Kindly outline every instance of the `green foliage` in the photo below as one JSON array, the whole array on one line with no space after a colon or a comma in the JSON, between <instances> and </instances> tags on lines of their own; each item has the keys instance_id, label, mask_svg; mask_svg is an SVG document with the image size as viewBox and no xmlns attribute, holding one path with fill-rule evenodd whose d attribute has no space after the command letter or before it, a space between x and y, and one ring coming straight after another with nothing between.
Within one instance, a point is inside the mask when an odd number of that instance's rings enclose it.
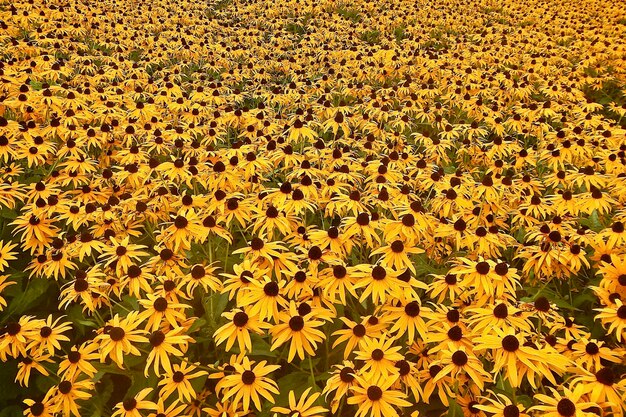
<instances>
[{"instance_id":1,"label":"green foliage","mask_svg":"<svg viewBox=\"0 0 626 417\"><path fill-rule=\"evenodd\" d=\"M360 39L370 45L374 45L380 43L380 38L381 34L380 31L376 30L369 30L362 33Z\"/></svg>"},{"instance_id":2,"label":"green foliage","mask_svg":"<svg viewBox=\"0 0 626 417\"><path fill-rule=\"evenodd\" d=\"M354 23L358 23L362 21L362 17L357 8L352 7L346 3L340 3L336 9L336 13L348 20Z\"/></svg>"}]
</instances>

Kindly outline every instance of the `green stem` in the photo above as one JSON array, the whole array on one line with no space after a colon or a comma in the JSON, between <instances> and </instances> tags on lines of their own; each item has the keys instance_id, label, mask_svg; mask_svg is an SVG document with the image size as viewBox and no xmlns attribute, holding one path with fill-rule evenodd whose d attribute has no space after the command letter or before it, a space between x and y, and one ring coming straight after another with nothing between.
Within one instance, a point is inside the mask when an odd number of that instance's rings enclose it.
<instances>
[{"instance_id":1,"label":"green stem","mask_svg":"<svg viewBox=\"0 0 626 417\"><path fill-rule=\"evenodd\" d=\"M315 386L315 375L313 366L311 356L309 356L308 361L309 359L309 363L310 371L312 379L312 382Z\"/></svg>"}]
</instances>

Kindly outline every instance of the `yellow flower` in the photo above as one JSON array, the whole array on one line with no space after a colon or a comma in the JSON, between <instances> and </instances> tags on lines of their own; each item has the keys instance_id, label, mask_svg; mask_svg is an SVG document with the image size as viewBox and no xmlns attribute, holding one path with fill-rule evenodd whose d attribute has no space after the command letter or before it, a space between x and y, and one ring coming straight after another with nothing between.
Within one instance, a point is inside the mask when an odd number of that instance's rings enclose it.
<instances>
[{"instance_id":1,"label":"yellow flower","mask_svg":"<svg viewBox=\"0 0 626 417\"><path fill-rule=\"evenodd\" d=\"M290 416L296 415L304 417L320 417L328 411L328 409L314 404L318 399L322 393L314 393L310 396L308 395L311 390L309 386L301 395L299 400L297 401L293 390L290 391L288 396L289 404L289 408L281 407L274 407L269 411Z\"/></svg>"},{"instance_id":2,"label":"yellow flower","mask_svg":"<svg viewBox=\"0 0 626 417\"><path fill-rule=\"evenodd\" d=\"M358 409L355 415L358 417L368 415L372 417L395 417L400 416L394 407L407 407L412 404L405 400L406 395L400 391L394 390L390 388L396 378L387 376L378 378L365 378L357 377L358 385L352 387L353 395L348 398L348 404L358 404Z\"/></svg>"},{"instance_id":3,"label":"yellow flower","mask_svg":"<svg viewBox=\"0 0 626 417\"><path fill-rule=\"evenodd\" d=\"M234 369L234 373L223 377L218 383L216 387L217 393L222 392L224 401L233 397L232 403L236 407L241 401L243 404L243 411L247 412L250 408L251 401L258 411L261 409L261 397L266 399L272 403L274 402L272 394L280 394L277 385L268 375L281 367L277 365L267 365L267 361L262 361L255 365L245 356L242 363L232 365Z\"/></svg>"}]
</instances>

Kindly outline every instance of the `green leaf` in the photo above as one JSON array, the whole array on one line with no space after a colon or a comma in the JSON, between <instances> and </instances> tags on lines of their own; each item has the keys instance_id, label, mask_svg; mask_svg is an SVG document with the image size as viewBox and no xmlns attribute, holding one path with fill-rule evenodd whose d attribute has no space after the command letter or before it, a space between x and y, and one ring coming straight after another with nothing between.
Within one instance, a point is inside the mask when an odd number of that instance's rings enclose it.
<instances>
[{"instance_id":1,"label":"green leaf","mask_svg":"<svg viewBox=\"0 0 626 417\"><path fill-rule=\"evenodd\" d=\"M516 397L517 402L522 404L526 407L524 408L529 408L533 405L533 401L532 398L526 395L520 395Z\"/></svg>"},{"instance_id":2,"label":"green leaf","mask_svg":"<svg viewBox=\"0 0 626 417\"><path fill-rule=\"evenodd\" d=\"M17 212L13 210L3 207L0 211L0 218L2 218L10 220L15 220L17 217Z\"/></svg>"},{"instance_id":3,"label":"green leaf","mask_svg":"<svg viewBox=\"0 0 626 417\"><path fill-rule=\"evenodd\" d=\"M189 334L193 334L196 330L203 328L207 324L206 320L205 320L201 318L197 318L190 327L187 333Z\"/></svg>"},{"instance_id":4,"label":"green leaf","mask_svg":"<svg viewBox=\"0 0 626 417\"><path fill-rule=\"evenodd\" d=\"M604 229L604 227L599 218L599 216L596 210L594 210L590 216L584 219L580 219L580 224L589 227L592 231L597 232L599 232Z\"/></svg>"},{"instance_id":5,"label":"green leaf","mask_svg":"<svg viewBox=\"0 0 626 417\"><path fill-rule=\"evenodd\" d=\"M254 334L251 334L252 348L252 355L257 356L278 357L278 349L274 351L270 351L271 345L258 335Z\"/></svg>"},{"instance_id":6,"label":"green leaf","mask_svg":"<svg viewBox=\"0 0 626 417\"><path fill-rule=\"evenodd\" d=\"M96 395L93 396L89 402L87 407L92 417L97 417L105 415L110 414L107 409L107 403L111 397L114 389L113 383L109 375L105 375L96 386Z\"/></svg>"},{"instance_id":7,"label":"green leaf","mask_svg":"<svg viewBox=\"0 0 626 417\"><path fill-rule=\"evenodd\" d=\"M0 412L0 417L10 417L21 416L22 414L22 407L16 405L3 408Z\"/></svg>"},{"instance_id":8,"label":"green leaf","mask_svg":"<svg viewBox=\"0 0 626 417\"><path fill-rule=\"evenodd\" d=\"M77 331L80 336L84 336L86 333L86 328L97 328L98 326L96 322L92 320L85 318L80 305L71 305L66 311L67 317L73 324L73 328Z\"/></svg>"},{"instance_id":9,"label":"green leaf","mask_svg":"<svg viewBox=\"0 0 626 417\"><path fill-rule=\"evenodd\" d=\"M17 372L17 361L10 361L6 363L2 363L0 367L0 404L5 404L9 401L21 397L22 388L18 384L14 382ZM21 411L20 413L15 415L21 415Z\"/></svg>"},{"instance_id":10,"label":"green leaf","mask_svg":"<svg viewBox=\"0 0 626 417\"><path fill-rule=\"evenodd\" d=\"M590 292L584 292L574 297L573 302L573 306L577 308L581 307L582 306L586 303L593 303L598 299Z\"/></svg>"},{"instance_id":11,"label":"green leaf","mask_svg":"<svg viewBox=\"0 0 626 417\"><path fill-rule=\"evenodd\" d=\"M462 417L463 415L463 411L461 407L456 401L457 400L453 398L449 398L449 406L448 410L447 417Z\"/></svg>"},{"instance_id":12,"label":"green leaf","mask_svg":"<svg viewBox=\"0 0 626 417\"><path fill-rule=\"evenodd\" d=\"M256 334L252 333L250 334L252 345L252 351L248 355L253 357L260 356L273 358L277 357L281 348L277 348L274 352L270 350L271 346L260 336ZM241 352L237 343L229 350L229 353L236 354L242 353Z\"/></svg>"},{"instance_id":13,"label":"green leaf","mask_svg":"<svg viewBox=\"0 0 626 417\"><path fill-rule=\"evenodd\" d=\"M228 303L228 298L227 294L215 293L203 299L203 306L205 310L205 316L208 322L212 327L216 327L219 322L221 315L224 311Z\"/></svg>"},{"instance_id":14,"label":"green leaf","mask_svg":"<svg viewBox=\"0 0 626 417\"><path fill-rule=\"evenodd\" d=\"M49 297L48 290L50 286L50 281L43 278L34 278L29 281L25 290L18 296L11 301L8 310L8 314L21 314L27 311L34 306L41 304L41 301L47 297Z\"/></svg>"},{"instance_id":15,"label":"green leaf","mask_svg":"<svg viewBox=\"0 0 626 417\"><path fill-rule=\"evenodd\" d=\"M289 391L293 390L296 394L300 394L306 389L315 385L315 384L311 382L311 374L299 371L291 372L277 380L277 383L279 387L280 393L276 398L276 405L281 405L286 406L288 403L288 397Z\"/></svg>"}]
</instances>

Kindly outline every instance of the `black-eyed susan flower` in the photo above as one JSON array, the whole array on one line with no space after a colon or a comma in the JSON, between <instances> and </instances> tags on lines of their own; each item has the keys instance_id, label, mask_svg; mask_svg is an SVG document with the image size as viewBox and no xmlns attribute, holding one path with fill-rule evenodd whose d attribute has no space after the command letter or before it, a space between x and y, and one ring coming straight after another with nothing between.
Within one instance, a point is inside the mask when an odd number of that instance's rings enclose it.
<instances>
[{"instance_id":1,"label":"black-eyed susan flower","mask_svg":"<svg viewBox=\"0 0 626 417\"><path fill-rule=\"evenodd\" d=\"M270 411L282 415L286 415L291 416L296 415L304 417L319 417L328 412L328 409L318 405L314 405L321 394L319 392L309 395L311 389L309 386L301 395L297 402L294 391L290 391L288 397L289 403L289 407L273 407Z\"/></svg>"},{"instance_id":2,"label":"black-eyed susan flower","mask_svg":"<svg viewBox=\"0 0 626 417\"><path fill-rule=\"evenodd\" d=\"M100 361L104 362L107 356L123 370L124 354L140 355L140 350L132 343L143 343L148 342L148 338L144 336L146 332L136 328L140 325L139 312L131 312L124 318L120 318L118 314L112 318L107 325L94 340L99 343Z\"/></svg>"},{"instance_id":3,"label":"black-eyed susan flower","mask_svg":"<svg viewBox=\"0 0 626 417\"><path fill-rule=\"evenodd\" d=\"M383 303L391 297L398 298L402 295L402 289L410 287L408 283L398 279L399 272L393 270L380 265L359 264L355 266L354 276L358 279L354 286L355 289L362 289L359 299L362 303L366 299L371 298L372 302L376 303L383 302Z\"/></svg>"},{"instance_id":4,"label":"black-eyed susan flower","mask_svg":"<svg viewBox=\"0 0 626 417\"><path fill-rule=\"evenodd\" d=\"M0 339L0 358L5 362L8 356L16 358L20 355L27 356L26 349L29 343L33 340L40 325L40 321L31 316L21 316L18 321L11 321L4 325L3 329L3 333Z\"/></svg>"},{"instance_id":5,"label":"black-eyed susan flower","mask_svg":"<svg viewBox=\"0 0 626 417\"><path fill-rule=\"evenodd\" d=\"M626 334L626 305L623 305L619 299L615 299L615 306L609 306L599 309L595 309L600 312L595 316L596 320L600 320L604 326L608 327L607 331L610 333L615 333L615 337L619 341L626 339L625 332Z\"/></svg>"},{"instance_id":6,"label":"black-eyed susan flower","mask_svg":"<svg viewBox=\"0 0 626 417\"><path fill-rule=\"evenodd\" d=\"M563 395L558 391L553 388L549 387L548 388L552 396L541 394L535 394L535 398L540 403L530 408L528 412L539 411L543 416L560 417L569 417L590 416L592 413L585 410L598 405L585 399L581 390L576 390L572 391L566 388L563 389Z\"/></svg>"},{"instance_id":7,"label":"black-eyed susan flower","mask_svg":"<svg viewBox=\"0 0 626 417\"><path fill-rule=\"evenodd\" d=\"M153 410L157 409L156 404L150 401L145 399L153 390L152 388L145 388L132 397L124 399L124 400L116 405L112 417L118 416L125 417L138 417L142 415L141 410Z\"/></svg>"},{"instance_id":8,"label":"black-eyed susan flower","mask_svg":"<svg viewBox=\"0 0 626 417\"><path fill-rule=\"evenodd\" d=\"M98 347L96 344L88 343L83 343L80 347L73 346L66 356L64 360L59 363L59 374L66 379L72 380L82 373L90 377L92 377L98 372L91 362L99 359L98 351Z\"/></svg>"},{"instance_id":9,"label":"black-eyed susan flower","mask_svg":"<svg viewBox=\"0 0 626 417\"><path fill-rule=\"evenodd\" d=\"M370 374L377 376L388 376L397 374L397 370L395 366L396 362L403 359L402 355L398 352L402 349L398 346L394 346L394 338L390 338L383 335L377 338L365 338L360 341L358 350L355 353L355 358L364 362L360 370L363 375Z\"/></svg>"},{"instance_id":10,"label":"black-eyed susan flower","mask_svg":"<svg viewBox=\"0 0 626 417\"><path fill-rule=\"evenodd\" d=\"M45 355L37 356L34 357L28 356L21 359L18 365L18 370L16 375L15 382L17 382L22 386L28 386L32 370L34 370L42 375L46 376L50 375L44 366L43 367L44 363L48 363L52 362L50 359L50 354Z\"/></svg>"},{"instance_id":11,"label":"black-eyed susan flower","mask_svg":"<svg viewBox=\"0 0 626 417\"><path fill-rule=\"evenodd\" d=\"M528 417L527 411L523 405L519 403L515 404L505 395L496 393L493 393L484 403L473 406L485 412L494 417Z\"/></svg>"},{"instance_id":12,"label":"black-eyed susan flower","mask_svg":"<svg viewBox=\"0 0 626 417\"><path fill-rule=\"evenodd\" d=\"M271 350L274 350L286 343L289 343L289 350L287 358L288 362L291 362L297 353L300 359L304 359L305 353L314 356L318 343L322 342L326 337L318 328L324 324L322 321L316 320L314 311L301 316L294 302L290 302L288 310L279 313L277 324L270 328L270 332L272 335L272 341Z\"/></svg>"},{"instance_id":13,"label":"black-eyed susan flower","mask_svg":"<svg viewBox=\"0 0 626 417\"><path fill-rule=\"evenodd\" d=\"M461 372L465 372L471 379L481 390L489 374L484 369L481 363L478 359L475 354L463 347L460 347L453 350L449 349L442 350L441 359L434 362L431 366L439 365L440 369L433 378L433 383L447 376L454 378Z\"/></svg>"},{"instance_id":14,"label":"black-eyed susan flower","mask_svg":"<svg viewBox=\"0 0 626 417\"><path fill-rule=\"evenodd\" d=\"M247 314L245 309L235 309L231 311L223 313L222 316L226 318L228 322L214 332L214 336L217 346L226 341L226 351L230 350L236 341L241 352L252 352L252 342L250 336L250 332L262 335L272 326L268 323L265 323L256 316Z\"/></svg>"},{"instance_id":15,"label":"black-eyed susan flower","mask_svg":"<svg viewBox=\"0 0 626 417\"><path fill-rule=\"evenodd\" d=\"M172 368L171 367L170 355L182 356L187 349L188 344L194 340L185 333L185 328L181 327L175 327L166 331L160 330L153 331L148 337L151 349L146 359L146 365L144 373L147 377L151 364L155 375L160 376L161 369L170 372Z\"/></svg>"},{"instance_id":16,"label":"black-eyed susan flower","mask_svg":"<svg viewBox=\"0 0 626 417\"><path fill-rule=\"evenodd\" d=\"M90 392L94 386L93 382L86 380L76 381L66 380L61 380L58 385L54 386L52 390L54 396L55 408L55 413L59 413L66 417L72 416L80 417L79 406L76 401L83 402L90 398Z\"/></svg>"},{"instance_id":17,"label":"black-eyed susan flower","mask_svg":"<svg viewBox=\"0 0 626 417\"><path fill-rule=\"evenodd\" d=\"M358 409L355 416L364 416L368 415L373 417L390 416L398 416L399 414L394 406L399 408L411 406L410 402L406 401L406 395L400 391L390 389L396 377L388 376L383 376L378 378L372 377L368 379L357 377L358 384L352 387L353 394L348 399L348 404L358 404Z\"/></svg>"},{"instance_id":18,"label":"black-eyed susan flower","mask_svg":"<svg viewBox=\"0 0 626 417\"><path fill-rule=\"evenodd\" d=\"M45 395L44 398L38 401L31 399L25 399L24 402L27 407L24 411L24 416L29 417L52 417L55 415L56 409L55 399L53 395L53 391L49 390Z\"/></svg>"},{"instance_id":19,"label":"black-eyed susan flower","mask_svg":"<svg viewBox=\"0 0 626 417\"><path fill-rule=\"evenodd\" d=\"M279 391L276 384L268 375L281 367L277 365L268 365L266 361L262 361L255 365L246 357L244 357L242 363L232 365L234 369L234 373L223 377L218 383L216 387L217 392L222 392L224 400L232 398L233 404L236 405L242 402L244 412L250 409L251 402L257 409L261 409L261 397L273 403L274 401L272 394L278 394Z\"/></svg>"},{"instance_id":20,"label":"black-eyed susan flower","mask_svg":"<svg viewBox=\"0 0 626 417\"><path fill-rule=\"evenodd\" d=\"M165 377L159 381L159 386L162 386L158 394L164 398L168 398L172 393L177 392L179 400L188 402L196 396L196 392L191 385L191 380L208 374L206 371L197 369L197 365L184 362L180 364L174 364L171 370L166 372Z\"/></svg>"}]
</instances>

